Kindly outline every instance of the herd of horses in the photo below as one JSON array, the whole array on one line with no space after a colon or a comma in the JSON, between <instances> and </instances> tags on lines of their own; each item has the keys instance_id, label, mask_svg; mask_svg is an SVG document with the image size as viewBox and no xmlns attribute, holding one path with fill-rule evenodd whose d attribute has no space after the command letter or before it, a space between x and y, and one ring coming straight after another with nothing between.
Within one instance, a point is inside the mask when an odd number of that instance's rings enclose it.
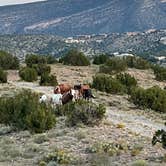
<instances>
[{"instance_id":1,"label":"herd of horses","mask_svg":"<svg viewBox=\"0 0 166 166\"><path fill-rule=\"evenodd\" d=\"M44 94L45 95L40 96L39 102L42 103L46 103L50 102L52 104L56 106L57 105L62 105L66 104L71 101L76 101L80 99L90 100L88 99L93 98L95 97L92 94L92 92L90 86L87 84L79 85L75 85L72 87L71 85L67 84L59 84L59 85L55 87L53 91L53 95L49 97Z\"/></svg>"}]
</instances>

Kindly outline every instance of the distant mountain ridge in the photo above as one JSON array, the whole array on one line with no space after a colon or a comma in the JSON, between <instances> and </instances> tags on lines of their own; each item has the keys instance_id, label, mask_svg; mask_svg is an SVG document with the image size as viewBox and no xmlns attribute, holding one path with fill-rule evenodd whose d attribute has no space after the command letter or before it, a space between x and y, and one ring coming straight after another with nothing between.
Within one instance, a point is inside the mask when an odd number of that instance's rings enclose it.
<instances>
[{"instance_id":1,"label":"distant mountain ridge","mask_svg":"<svg viewBox=\"0 0 166 166\"><path fill-rule=\"evenodd\" d=\"M49 1L20 5L8 6L0 7L0 33L3 34L52 34L62 36L73 36L83 34L115 33L116 32L122 33L123 32L127 32L144 31L150 29L162 29L166 28L166 0L91 0L87 1L83 0L47 0Z\"/></svg>"}]
</instances>

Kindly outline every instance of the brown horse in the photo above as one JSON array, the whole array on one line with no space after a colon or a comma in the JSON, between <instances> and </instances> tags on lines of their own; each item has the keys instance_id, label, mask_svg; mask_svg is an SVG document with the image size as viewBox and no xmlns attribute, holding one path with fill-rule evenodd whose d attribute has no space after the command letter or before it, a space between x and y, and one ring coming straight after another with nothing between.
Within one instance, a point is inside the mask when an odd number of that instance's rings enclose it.
<instances>
[{"instance_id":1,"label":"brown horse","mask_svg":"<svg viewBox=\"0 0 166 166\"><path fill-rule=\"evenodd\" d=\"M68 103L68 102L72 101L73 97L73 94L72 96L71 91L67 91L69 92L64 93L62 97L62 103L63 105Z\"/></svg>"},{"instance_id":2,"label":"brown horse","mask_svg":"<svg viewBox=\"0 0 166 166\"><path fill-rule=\"evenodd\" d=\"M82 84L78 85L75 85L74 88L75 90L79 90L79 95L83 97L84 99L88 99L89 101L90 98L94 98L94 96L92 94L90 86L87 84L80 85Z\"/></svg>"},{"instance_id":3,"label":"brown horse","mask_svg":"<svg viewBox=\"0 0 166 166\"><path fill-rule=\"evenodd\" d=\"M56 94L60 93L63 94L71 90L71 86L68 84L60 84L54 88L54 93Z\"/></svg>"}]
</instances>

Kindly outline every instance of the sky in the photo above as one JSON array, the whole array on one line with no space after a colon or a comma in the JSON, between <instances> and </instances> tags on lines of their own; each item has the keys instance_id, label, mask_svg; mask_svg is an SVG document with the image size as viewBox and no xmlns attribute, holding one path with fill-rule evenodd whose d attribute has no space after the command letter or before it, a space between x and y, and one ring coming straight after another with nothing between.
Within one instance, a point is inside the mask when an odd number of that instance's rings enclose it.
<instances>
[{"instance_id":1,"label":"sky","mask_svg":"<svg viewBox=\"0 0 166 166\"><path fill-rule=\"evenodd\" d=\"M10 5L15 4L20 4L33 2L42 1L46 1L44 0L0 0L0 6Z\"/></svg>"}]
</instances>

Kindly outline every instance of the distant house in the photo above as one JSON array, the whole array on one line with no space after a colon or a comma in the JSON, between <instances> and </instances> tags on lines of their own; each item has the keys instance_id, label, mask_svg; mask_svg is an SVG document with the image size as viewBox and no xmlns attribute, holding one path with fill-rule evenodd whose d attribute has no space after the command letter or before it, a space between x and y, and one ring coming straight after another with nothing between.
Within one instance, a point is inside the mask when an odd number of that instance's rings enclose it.
<instances>
[{"instance_id":1,"label":"distant house","mask_svg":"<svg viewBox=\"0 0 166 166\"><path fill-rule=\"evenodd\" d=\"M166 59L166 57L164 56L158 56L160 57L155 57L156 60L161 61Z\"/></svg>"},{"instance_id":2,"label":"distant house","mask_svg":"<svg viewBox=\"0 0 166 166\"><path fill-rule=\"evenodd\" d=\"M112 54L116 57L125 57L129 56L133 57L135 55L128 53L121 53L121 54L117 52L116 52Z\"/></svg>"}]
</instances>

